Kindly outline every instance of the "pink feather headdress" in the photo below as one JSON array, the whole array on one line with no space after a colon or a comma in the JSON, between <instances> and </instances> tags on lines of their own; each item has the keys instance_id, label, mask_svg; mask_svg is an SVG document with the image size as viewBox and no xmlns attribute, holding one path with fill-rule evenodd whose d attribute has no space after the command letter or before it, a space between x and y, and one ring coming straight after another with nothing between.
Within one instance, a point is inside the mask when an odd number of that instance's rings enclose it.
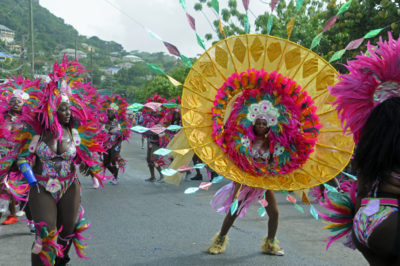
<instances>
[{"instance_id":1,"label":"pink feather headdress","mask_svg":"<svg viewBox=\"0 0 400 266\"><path fill-rule=\"evenodd\" d=\"M340 82L333 87L330 87L331 94L337 98L333 104L338 111L339 117L344 125L344 132L348 129L352 131L355 143L358 142L362 129L372 110L380 103L391 97L400 97L400 39L394 40L390 32L387 41L382 41L382 37L378 42L376 47L368 43L367 47L368 51L366 54L362 54L355 57L356 59L348 62L346 66L350 73L339 76Z\"/></svg>"}]
</instances>

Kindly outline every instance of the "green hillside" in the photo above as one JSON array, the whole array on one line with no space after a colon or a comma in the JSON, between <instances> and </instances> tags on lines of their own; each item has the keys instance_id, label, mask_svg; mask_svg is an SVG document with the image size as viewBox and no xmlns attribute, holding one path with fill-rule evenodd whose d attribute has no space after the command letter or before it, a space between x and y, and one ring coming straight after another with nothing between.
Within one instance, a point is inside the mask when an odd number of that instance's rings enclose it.
<instances>
[{"instance_id":1,"label":"green hillside","mask_svg":"<svg viewBox=\"0 0 400 266\"><path fill-rule=\"evenodd\" d=\"M54 61L59 61L65 49L71 49L73 57L75 48L86 54L86 58L80 58L79 62L92 71L88 72L88 76L92 78L94 85L106 93L112 92L125 95L129 101L142 101L156 91L166 97L174 97L180 93L180 89L174 87L165 77L157 76L148 69L145 63L151 63L159 66L176 79L183 82L188 71L175 57L161 53L150 53L138 51L126 52L121 44L111 41L104 41L96 36L88 37L80 35L74 27L65 23L63 19L55 16L48 10L40 5L38 1L33 0L34 26L35 66L35 74L43 75L48 73ZM0 42L0 52L16 55L13 60L7 60L0 63L0 79L8 76L22 73L27 76L31 76L28 62L30 62L29 18L29 0L0 0L0 24L6 26L15 32L15 44L22 46L23 35L25 39L25 46L28 53L23 60L17 56L21 53L12 50L4 43ZM130 54L144 59L133 62L123 57ZM106 73L108 68L120 68L119 72L112 75ZM23 69L16 69L23 63Z\"/></svg>"}]
</instances>

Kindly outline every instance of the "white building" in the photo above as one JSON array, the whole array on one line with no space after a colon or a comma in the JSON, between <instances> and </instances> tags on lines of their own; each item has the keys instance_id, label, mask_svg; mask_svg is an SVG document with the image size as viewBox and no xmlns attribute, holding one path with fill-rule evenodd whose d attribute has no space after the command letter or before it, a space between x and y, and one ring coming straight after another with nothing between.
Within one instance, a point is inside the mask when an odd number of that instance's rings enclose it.
<instances>
[{"instance_id":1,"label":"white building","mask_svg":"<svg viewBox=\"0 0 400 266\"><path fill-rule=\"evenodd\" d=\"M137 56L133 55L127 55L123 57L123 61L124 60L132 62L142 62L143 60L143 59Z\"/></svg>"},{"instance_id":2,"label":"white building","mask_svg":"<svg viewBox=\"0 0 400 266\"><path fill-rule=\"evenodd\" d=\"M62 59L65 53L65 55L70 59L74 59L75 57L75 49L72 49L68 48L63 50L59 53L58 57ZM76 54L77 59L80 59L87 58L87 54L77 49Z\"/></svg>"},{"instance_id":3,"label":"white building","mask_svg":"<svg viewBox=\"0 0 400 266\"><path fill-rule=\"evenodd\" d=\"M12 43L14 42L15 32L7 27L3 25L0 25L0 40L5 42L8 43Z\"/></svg>"}]
</instances>

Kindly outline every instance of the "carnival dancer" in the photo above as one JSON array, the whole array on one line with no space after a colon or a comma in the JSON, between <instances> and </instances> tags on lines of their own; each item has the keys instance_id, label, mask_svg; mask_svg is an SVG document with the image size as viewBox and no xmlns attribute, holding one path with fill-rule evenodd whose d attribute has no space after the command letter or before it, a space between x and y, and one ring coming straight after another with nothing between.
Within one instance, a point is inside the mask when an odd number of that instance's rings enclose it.
<instances>
[{"instance_id":1,"label":"carnival dancer","mask_svg":"<svg viewBox=\"0 0 400 266\"><path fill-rule=\"evenodd\" d=\"M127 140L131 134L132 121L127 117L127 107L128 105L124 99L117 95L110 96L105 96L104 103L102 109L106 116L103 118L104 124L103 129L109 138L105 144L107 152L103 154L103 161L104 167L110 171L114 177L111 183L116 185L118 182L118 174L120 169L124 170L126 162L120 155L122 141Z\"/></svg>"},{"instance_id":2,"label":"carnival dancer","mask_svg":"<svg viewBox=\"0 0 400 266\"><path fill-rule=\"evenodd\" d=\"M145 179L146 182L156 182L155 171L156 168L160 176L159 180L162 181L163 180L163 176L161 172L161 167L165 164L164 159L160 156L154 155L153 152L160 148L160 135L152 130L149 130L143 134L147 140L147 147L146 160L149 168L150 174L149 178ZM148 128L158 127L159 129L161 126L160 124L163 117L162 108L162 104L167 102L167 100L155 93L152 97L146 100L146 104L152 104L151 107L144 106L142 110L143 120L143 125Z\"/></svg>"},{"instance_id":3,"label":"carnival dancer","mask_svg":"<svg viewBox=\"0 0 400 266\"><path fill-rule=\"evenodd\" d=\"M25 185L18 186L22 189L18 191L14 189L21 177L16 164L17 152L19 148L18 144L13 138L17 131L21 129L24 125L19 120L22 113L31 113L37 105L42 93L40 89L40 80L31 81L22 77L14 77L0 86L0 102L6 106L6 110L2 111L6 122L5 129L9 130L9 135L5 137L1 138L1 157L3 161L1 167L2 191L9 200L9 208L10 214L2 224L5 225L16 223L18 219L16 215L16 204L18 199L21 211L24 210L28 219L31 220L29 208L26 204L26 197L29 186Z\"/></svg>"},{"instance_id":4,"label":"carnival dancer","mask_svg":"<svg viewBox=\"0 0 400 266\"><path fill-rule=\"evenodd\" d=\"M32 250L32 265L64 265L70 260L68 254L70 248L73 243L80 258L87 258L83 251L87 246L82 242L85 238L81 235L91 224L83 218L83 209L80 205L81 199L81 186L76 173L76 164L83 164L86 168L95 169L97 162L92 160L92 154L96 152L105 152L104 148L99 143L104 143L104 136L100 133L101 125L93 112L86 106L86 102L91 102L80 92L90 85L84 82L82 75L84 68L75 61L69 61L64 57L62 64L54 63L53 72L49 74L50 81L46 84L43 92L44 96L37 109L34 118L22 116L26 125L16 138L21 140L21 146L18 163L21 170L30 183L29 203L36 229L36 236ZM31 158L36 158L32 171L27 161ZM101 179L100 175L93 171L93 175Z\"/></svg>"},{"instance_id":5,"label":"carnival dancer","mask_svg":"<svg viewBox=\"0 0 400 266\"><path fill-rule=\"evenodd\" d=\"M279 213L275 197L273 191L249 187L236 182L232 182L219 190L214 197L212 204L213 208L219 212L226 214L220 232L215 236L211 245L207 250L211 254L218 254L224 252L229 238L227 234L237 217L243 217L246 213L248 208L253 202L265 199L269 203L265 208L269 218L268 223L268 233L263 242L261 248L263 252L267 254L280 256L284 255L284 250L279 247L276 237L278 226L278 221ZM268 117L259 114L253 122L253 131L254 137L252 140L252 153L251 155L255 162L262 164L273 164L273 157L274 153L270 153L270 144L268 139L268 135L270 131L270 127L268 124ZM236 197L238 200L238 211L231 213L231 206Z\"/></svg>"},{"instance_id":6,"label":"carnival dancer","mask_svg":"<svg viewBox=\"0 0 400 266\"><path fill-rule=\"evenodd\" d=\"M218 174L234 181L217 192L212 203L214 207L227 214L221 229L217 234L208 250L212 254L224 253L227 240L227 232L237 217L244 216L251 203L259 201L262 206L259 210L266 211L269 216L268 235L264 238L261 248L264 253L275 255L284 255L283 250L279 246L275 236L278 225L278 211L273 191L293 191L306 189L326 182L337 175L350 160L354 146L351 137L342 135L340 124L334 108L328 103L332 100L327 85L334 85L335 78L338 74L332 66L310 50L286 40L267 35L257 34L231 36L215 44L202 55L193 66L187 77L183 88L181 110L184 134L178 134L167 149L174 150L191 150L186 153L189 160L181 156L176 157L170 168L179 170L178 160L183 162L182 166L189 162L194 152L208 166ZM215 182L210 182L188 191L197 191L203 187L208 187ZM170 182L180 183L175 179Z\"/></svg>"},{"instance_id":7,"label":"carnival dancer","mask_svg":"<svg viewBox=\"0 0 400 266\"><path fill-rule=\"evenodd\" d=\"M326 228L332 228L336 235L330 238L330 242L350 234L355 245L371 265L400 265L400 217L399 213L400 199L400 67L400 39L395 40L389 32L388 41L383 41L381 37L376 46L367 44L368 53L356 56L354 60L348 61L346 66L350 73L340 75L340 82L331 88L331 92L336 98L335 105L345 126L344 130L350 129L357 144L353 164L358 180L357 197L353 188L349 195L335 195L322 205L333 213L324 217L330 224Z\"/></svg>"}]
</instances>

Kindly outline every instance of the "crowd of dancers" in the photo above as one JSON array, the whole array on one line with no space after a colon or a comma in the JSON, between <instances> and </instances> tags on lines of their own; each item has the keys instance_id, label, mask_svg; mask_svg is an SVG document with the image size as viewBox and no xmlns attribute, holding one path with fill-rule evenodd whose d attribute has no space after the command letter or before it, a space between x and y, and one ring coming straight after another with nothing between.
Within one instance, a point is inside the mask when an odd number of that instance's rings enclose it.
<instances>
[{"instance_id":1,"label":"crowd of dancers","mask_svg":"<svg viewBox=\"0 0 400 266\"><path fill-rule=\"evenodd\" d=\"M3 226L18 222L16 206L25 212L30 229L35 235L32 251L32 265L66 265L69 261L69 250L73 244L79 257L86 258L83 233L91 226L83 216L85 211L81 205L81 185L78 178L78 171L92 179L94 188L104 187L103 182L118 184L120 172L127 163L120 155L122 142L128 140L132 133L133 117L128 115L128 103L118 95L107 96L98 94L97 90L85 77L85 69L77 62L65 58L59 63L55 63L46 80L13 77L0 86L0 153L1 199L8 202L9 215L3 222ZM349 74L341 75L337 84L330 89L340 119L353 134L357 146L352 166L359 180L337 185L339 190L332 199L327 191L319 191L316 200L334 214L320 214L337 233L330 242L346 237L346 246L359 249L371 265L400 265L400 259L400 156L400 42L389 35L387 42L380 40L377 46L368 46L368 55L360 55L348 63ZM321 126L312 98L293 81L276 72L268 73L263 70L250 69L244 72L232 75L218 91L210 111L212 121L204 121L190 113L186 113L186 125L199 122L212 124L212 139L241 171L264 177L287 174L303 165L313 151ZM197 134L187 136L177 129L185 125L182 121L182 109L191 110L188 106L182 107L180 97L169 100L154 94L135 118L135 124L140 124L147 129L142 134L147 143L146 160L150 176L144 181L178 183L170 176L179 175L179 181L189 170L188 163L199 164L202 158L207 158L201 150L185 152L185 156L167 156L154 153L162 148L178 151L191 149L173 149L180 145L187 148L188 138L199 139ZM281 256L285 254L276 237L278 227L279 213L273 190L240 182L241 178L227 176L232 182L218 190L211 203L212 207L225 215L220 231L216 234L207 250L211 255L225 252L228 240L228 232L237 218L243 217L253 202L262 202L268 217L268 233L262 241L261 249L264 254ZM212 157L207 164L209 183L218 175L211 166L216 159ZM162 170L172 166L181 170L165 178ZM191 179L202 180L200 170L196 167L196 175ZM236 87L243 90L234 96ZM226 112L224 120L220 112ZM228 98L233 102L228 107Z\"/></svg>"}]
</instances>

